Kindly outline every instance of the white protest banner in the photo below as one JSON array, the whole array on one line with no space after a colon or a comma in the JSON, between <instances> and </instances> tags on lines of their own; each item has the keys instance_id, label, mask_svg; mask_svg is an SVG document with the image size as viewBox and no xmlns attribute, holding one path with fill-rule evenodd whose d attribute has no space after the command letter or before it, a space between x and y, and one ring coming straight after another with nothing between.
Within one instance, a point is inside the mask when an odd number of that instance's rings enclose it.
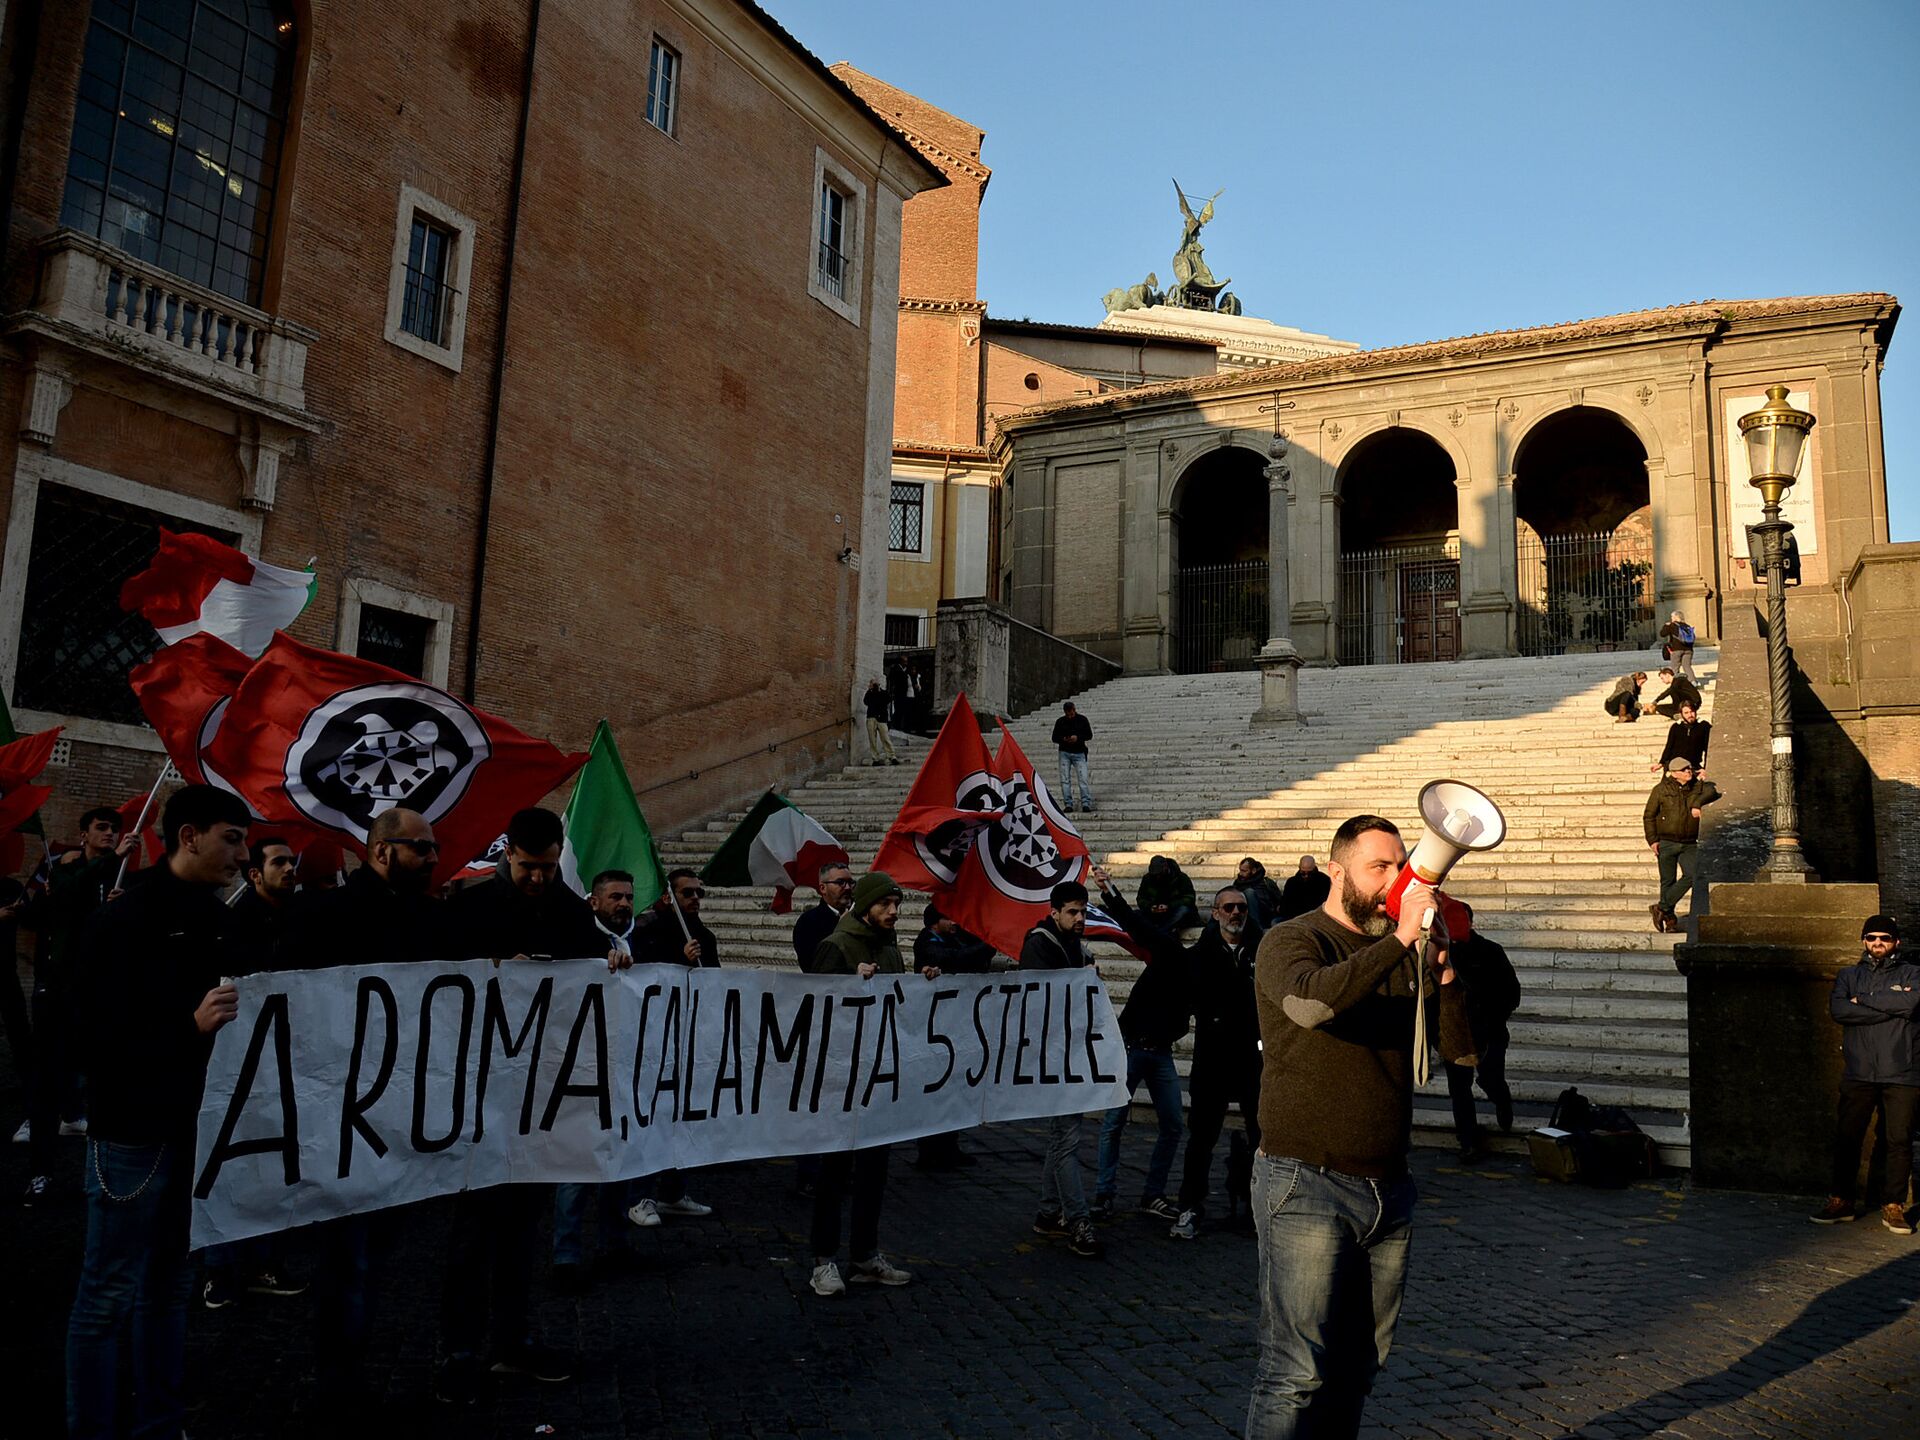
<instances>
[{"instance_id":1,"label":"white protest banner","mask_svg":"<svg viewBox=\"0 0 1920 1440\"><path fill-rule=\"evenodd\" d=\"M1124 1047L1105 988L1090 969L924 978L914 973L868 979L653 964L610 975L603 960L375 965L249 976L239 981L239 1016L217 1036L199 1119L192 1243L197 1247L502 1182L596 1182L772 1155L826 1153L994 1122L1107 1109L1126 1100Z\"/></svg>"}]
</instances>

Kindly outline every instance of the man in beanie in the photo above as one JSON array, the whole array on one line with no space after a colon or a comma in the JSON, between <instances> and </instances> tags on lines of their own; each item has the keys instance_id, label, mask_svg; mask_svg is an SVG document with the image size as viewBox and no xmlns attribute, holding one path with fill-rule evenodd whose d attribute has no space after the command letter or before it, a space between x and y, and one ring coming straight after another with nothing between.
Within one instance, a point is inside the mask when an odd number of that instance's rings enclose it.
<instances>
[{"instance_id":1,"label":"man in beanie","mask_svg":"<svg viewBox=\"0 0 1920 1440\"><path fill-rule=\"evenodd\" d=\"M1094 1234L1082 1178L1079 1154L1084 1116L1055 1114L1048 1120L1048 1145L1043 1161L1041 1206L1033 1224L1034 1233L1050 1238L1066 1238L1071 1252L1084 1258L1099 1258L1105 1250ZM1095 963L1082 944L1088 893L1079 882L1065 881L1054 886L1049 896L1050 916L1028 931L1018 960L1021 969L1079 968Z\"/></svg>"},{"instance_id":2,"label":"man in beanie","mask_svg":"<svg viewBox=\"0 0 1920 1440\"><path fill-rule=\"evenodd\" d=\"M893 1265L877 1246L878 1221L886 1183L889 1146L882 1144L823 1156L815 1186L812 1232L814 1267L809 1285L823 1298L845 1294L846 1283L837 1264L842 1199L850 1187L853 1192L849 1275L853 1283L901 1286L911 1281L911 1273ZM884 871L865 874L854 886L848 910L820 945L813 958L812 973L829 976L855 975L865 982L877 975L900 975L907 970L895 934L903 892ZM930 965L920 972L931 981L941 972Z\"/></svg>"},{"instance_id":3,"label":"man in beanie","mask_svg":"<svg viewBox=\"0 0 1920 1440\"><path fill-rule=\"evenodd\" d=\"M1721 797L1715 785L1697 775L1693 761L1678 755L1668 762L1666 776L1653 787L1643 811L1644 839L1657 858L1660 882L1659 897L1649 906L1656 932L1676 933L1680 928L1675 906L1691 892L1702 808Z\"/></svg>"},{"instance_id":4,"label":"man in beanie","mask_svg":"<svg viewBox=\"0 0 1920 1440\"><path fill-rule=\"evenodd\" d=\"M1884 1227L1896 1234L1912 1234L1905 1206L1912 1167L1911 1144L1920 1080L1920 966L1899 956L1899 927L1890 915L1874 915L1863 924L1863 957L1836 976L1830 1000L1831 1015L1842 1027L1843 1062L1830 1192L1825 1205L1810 1217L1817 1225L1852 1221L1862 1142L1870 1122L1877 1113L1886 1162L1880 1209Z\"/></svg>"}]
</instances>

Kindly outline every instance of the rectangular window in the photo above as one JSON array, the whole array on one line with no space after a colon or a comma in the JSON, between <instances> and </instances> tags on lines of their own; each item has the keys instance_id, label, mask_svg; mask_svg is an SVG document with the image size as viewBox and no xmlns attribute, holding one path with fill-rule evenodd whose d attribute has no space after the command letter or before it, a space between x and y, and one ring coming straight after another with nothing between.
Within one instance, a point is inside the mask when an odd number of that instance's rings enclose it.
<instances>
[{"instance_id":1,"label":"rectangular window","mask_svg":"<svg viewBox=\"0 0 1920 1440\"><path fill-rule=\"evenodd\" d=\"M847 266L846 240L848 197L830 182L823 182L821 187L819 221L819 249L816 274L818 285L836 298L845 299Z\"/></svg>"},{"instance_id":2,"label":"rectangular window","mask_svg":"<svg viewBox=\"0 0 1920 1440\"><path fill-rule=\"evenodd\" d=\"M924 617L912 614L896 614L890 613L885 616L884 627L884 647L892 649L910 649L920 647L920 626Z\"/></svg>"},{"instance_id":3,"label":"rectangular window","mask_svg":"<svg viewBox=\"0 0 1920 1440\"><path fill-rule=\"evenodd\" d=\"M434 346L447 346L454 290L450 282L456 238L455 233L416 214L412 223L405 277L405 288L400 328Z\"/></svg>"},{"instance_id":4,"label":"rectangular window","mask_svg":"<svg viewBox=\"0 0 1920 1440\"><path fill-rule=\"evenodd\" d=\"M427 679L427 657L433 626L432 618L363 602L360 608L355 652L357 656L422 679Z\"/></svg>"},{"instance_id":5,"label":"rectangular window","mask_svg":"<svg viewBox=\"0 0 1920 1440\"><path fill-rule=\"evenodd\" d=\"M893 551L917 554L924 552L923 529L925 502L925 484L895 480L891 486L889 515L890 531L889 549Z\"/></svg>"},{"instance_id":6,"label":"rectangular window","mask_svg":"<svg viewBox=\"0 0 1920 1440\"><path fill-rule=\"evenodd\" d=\"M159 544L159 529L208 534L230 544L239 543L239 535L61 485L42 484L37 495L21 616L14 697L17 707L74 717L136 725L146 722L126 678L130 669L150 658L160 643L146 619L121 609L118 598L123 582L150 564Z\"/></svg>"},{"instance_id":7,"label":"rectangular window","mask_svg":"<svg viewBox=\"0 0 1920 1440\"><path fill-rule=\"evenodd\" d=\"M666 134L674 134L677 120L678 74L681 56L655 37L651 50L646 117L649 123Z\"/></svg>"}]
</instances>

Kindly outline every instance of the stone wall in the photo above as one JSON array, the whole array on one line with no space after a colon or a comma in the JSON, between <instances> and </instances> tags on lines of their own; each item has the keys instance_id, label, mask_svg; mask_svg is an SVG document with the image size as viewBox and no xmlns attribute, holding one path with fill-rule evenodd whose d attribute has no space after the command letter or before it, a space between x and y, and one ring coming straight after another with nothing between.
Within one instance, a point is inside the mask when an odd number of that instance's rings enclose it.
<instances>
[{"instance_id":1,"label":"stone wall","mask_svg":"<svg viewBox=\"0 0 1920 1440\"><path fill-rule=\"evenodd\" d=\"M1027 714L1117 677L1121 669L1118 663L1015 619L1011 622L1008 683L1008 711L1015 716Z\"/></svg>"}]
</instances>

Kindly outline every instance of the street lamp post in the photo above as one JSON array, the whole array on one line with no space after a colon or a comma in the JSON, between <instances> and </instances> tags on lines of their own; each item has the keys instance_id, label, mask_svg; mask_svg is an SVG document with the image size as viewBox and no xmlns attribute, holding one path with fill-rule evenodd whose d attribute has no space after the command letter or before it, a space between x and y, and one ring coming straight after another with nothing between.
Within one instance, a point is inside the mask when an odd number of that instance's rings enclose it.
<instances>
[{"instance_id":1,"label":"street lamp post","mask_svg":"<svg viewBox=\"0 0 1920 1440\"><path fill-rule=\"evenodd\" d=\"M1794 527L1781 517L1781 499L1794 485L1806 441L1816 417L1789 405L1787 386L1777 384L1768 388L1766 406L1741 418L1738 423L1748 450L1752 484L1762 493L1764 521L1751 528L1760 541L1767 586L1767 639L1771 695L1771 785L1773 841L1763 878L1774 883L1803 883L1819 879L1801 851L1794 776L1793 735L1785 589L1786 540Z\"/></svg>"}]
</instances>

